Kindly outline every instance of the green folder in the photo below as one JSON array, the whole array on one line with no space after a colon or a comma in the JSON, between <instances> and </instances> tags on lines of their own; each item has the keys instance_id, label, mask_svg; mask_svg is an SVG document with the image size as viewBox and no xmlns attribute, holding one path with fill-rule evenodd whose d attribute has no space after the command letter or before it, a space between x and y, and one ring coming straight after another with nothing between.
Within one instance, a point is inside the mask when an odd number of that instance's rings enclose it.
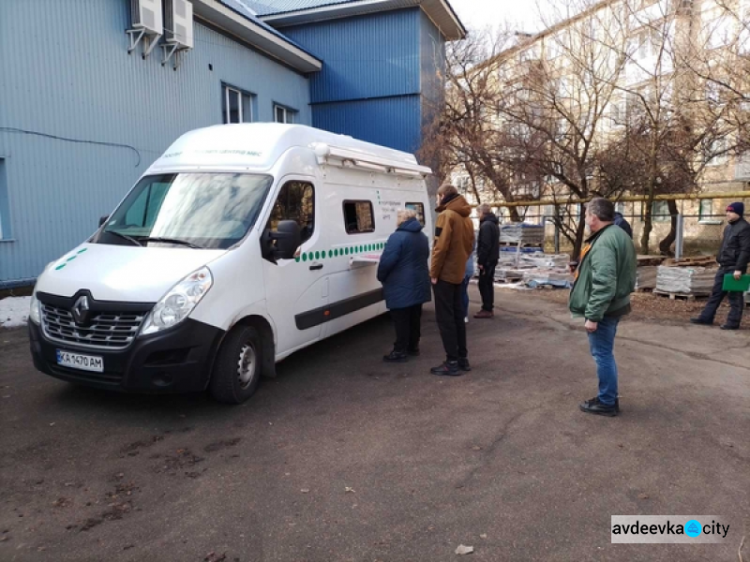
<instances>
[{"instance_id":1,"label":"green folder","mask_svg":"<svg viewBox=\"0 0 750 562\"><path fill-rule=\"evenodd\" d=\"M740 280L735 280L733 274L726 274L724 277L722 289L723 291L736 292L747 292L750 288L750 275L745 275L741 276Z\"/></svg>"}]
</instances>

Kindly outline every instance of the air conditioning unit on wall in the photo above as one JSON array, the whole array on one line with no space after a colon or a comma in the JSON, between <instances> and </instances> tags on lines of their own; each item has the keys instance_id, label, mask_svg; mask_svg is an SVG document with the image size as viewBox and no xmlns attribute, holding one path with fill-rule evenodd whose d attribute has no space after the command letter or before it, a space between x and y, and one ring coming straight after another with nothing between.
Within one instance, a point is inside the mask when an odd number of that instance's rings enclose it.
<instances>
[{"instance_id":1,"label":"air conditioning unit on wall","mask_svg":"<svg viewBox=\"0 0 750 562\"><path fill-rule=\"evenodd\" d=\"M147 58L157 43L163 32L162 0L131 0L131 9L132 27L125 32L130 36L130 45L128 51L129 54L133 52L142 39L144 42L144 50L143 57Z\"/></svg>"},{"instance_id":2,"label":"air conditioning unit on wall","mask_svg":"<svg viewBox=\"0 0 750 562\"><path fill-rule=\"evenodd\" d=\"M192 3L186 0L165 0L166 36L168 43L176 44L181 48L193 48L194 44L193 31L193 7Z\"/></svg>"},{"instance_id":3,"label":"air conditioning unit on wall","mask_svg":"<svg viewBox=\"0 0 750 562\"><path fill-rule=\"evenodd\" d=\"M175 70L178 66L176 52L194 48L193 4L187 0L164 0L165 4L166 30L166 44L162 46L164 53L164 58L161 65L165 65L175 54Z\"/></svg>"},{"instance_id":4,"label":"air conditioning unit on wall","mask_svg":"<svg viewBox=\"0 0 750 562\"><path fill-rule=\"evenodd\" d=\"M162 4L161 0L131 0L132 27L138 29L144 29L152 34L161 35L163 30Z\"/></svg>"}]
</instances>

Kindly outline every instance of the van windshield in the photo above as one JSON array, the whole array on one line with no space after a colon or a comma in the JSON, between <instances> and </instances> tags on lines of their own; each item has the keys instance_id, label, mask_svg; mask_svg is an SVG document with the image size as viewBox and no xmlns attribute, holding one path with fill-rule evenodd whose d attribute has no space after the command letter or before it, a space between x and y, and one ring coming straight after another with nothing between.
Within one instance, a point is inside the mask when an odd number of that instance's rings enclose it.
<instances>
[{"instance_id":1,"label":"van windshield","mask_svg":"<svg viewBox=\"0 0 750 562\"><path fill-rule=\"evenodd\" d=\"M210 249L226 249L240 241L255 224L272 183L272 177L265 175L226 173L181 173L148 176L141 179L95 237L94 243L120 245L138 245L143 246L161 244Z\"/></svg>"}]
</instances>

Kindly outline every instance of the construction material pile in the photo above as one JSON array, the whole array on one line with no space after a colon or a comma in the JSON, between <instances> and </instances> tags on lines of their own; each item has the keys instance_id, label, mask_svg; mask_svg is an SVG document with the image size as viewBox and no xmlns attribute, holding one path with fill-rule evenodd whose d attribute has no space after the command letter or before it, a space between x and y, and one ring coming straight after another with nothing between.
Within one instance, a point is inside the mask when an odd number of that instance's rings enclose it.
<instances>
[{"instance_id":1,"label":"construction material pile","mask_svg":"<svg viewBox=\"0 0 750 562\"><path fill-rule=\"evenodd\" d=\"M522 223L509 223L500 225L500 242L504 244L519 244L522 246L536 246L541 247L544 242L544 227L541 225L537 225Z\"/></svg>"},{"instance_id":2,"label":"construction material pile","mask_svg":"<svg viewBox=\"0 0 750 562\"><path fill-rule=\"evenodd\" d=\"M640 291L655 290L657 283L657 276L658 266L639 266L636 271L636 290Z\"/></svg>"},{"instance_id":3,"label":"construction material pile","mask_svg":"<svg viewBox=\"0 0 750 562\"><path fill-rule=\"evenodd\" d=\"M515 248L508 248L509 251L501 251L498 265L495 274L495 281L503 283L522 283L531 287L537 287L543 285L565 288L570 286L572 282L572 276L569 271L568 266L570 259L567 254L546 254L541 251L530 252Z\"/></svg>"},{"instance_id":4,"label":"construction material pile","mask_svg":"<svg viewBox=\"0 0 750 562\"><path fill-rule=\"evenodd\" d=\"M656 283L656 289L658 292L682 295L703 296L709 295L712 289L716 272L715 268L710 269L705 267L684 267L663 265L658 267Z\"/></svg>"}]
</instances>

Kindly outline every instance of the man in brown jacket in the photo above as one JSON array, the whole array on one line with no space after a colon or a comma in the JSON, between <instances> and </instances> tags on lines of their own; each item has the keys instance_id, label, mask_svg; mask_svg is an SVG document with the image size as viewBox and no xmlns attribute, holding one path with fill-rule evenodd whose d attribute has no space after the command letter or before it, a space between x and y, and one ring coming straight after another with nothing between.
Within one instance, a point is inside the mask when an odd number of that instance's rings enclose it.
<instances>
[{"instance_id":1,"label":"man in brown jacket","mask_svg":"<svg viewBox=\"0 0 750 562\"><path fill-rule=\"evenodd\" d=\"M447 358L445 362L431 370L435 375L459 376L465 371L470 371L466 339L466 331L462 298L462 285L467 261L473 249L474 241L474 227L470 218L471 208L463 196L459 195L455 187L449 184L445 184L438 189L438 215L435 232L435 238L432 254L430 273L434 291L437 321Z\"/></svg>"}]
</instances>

